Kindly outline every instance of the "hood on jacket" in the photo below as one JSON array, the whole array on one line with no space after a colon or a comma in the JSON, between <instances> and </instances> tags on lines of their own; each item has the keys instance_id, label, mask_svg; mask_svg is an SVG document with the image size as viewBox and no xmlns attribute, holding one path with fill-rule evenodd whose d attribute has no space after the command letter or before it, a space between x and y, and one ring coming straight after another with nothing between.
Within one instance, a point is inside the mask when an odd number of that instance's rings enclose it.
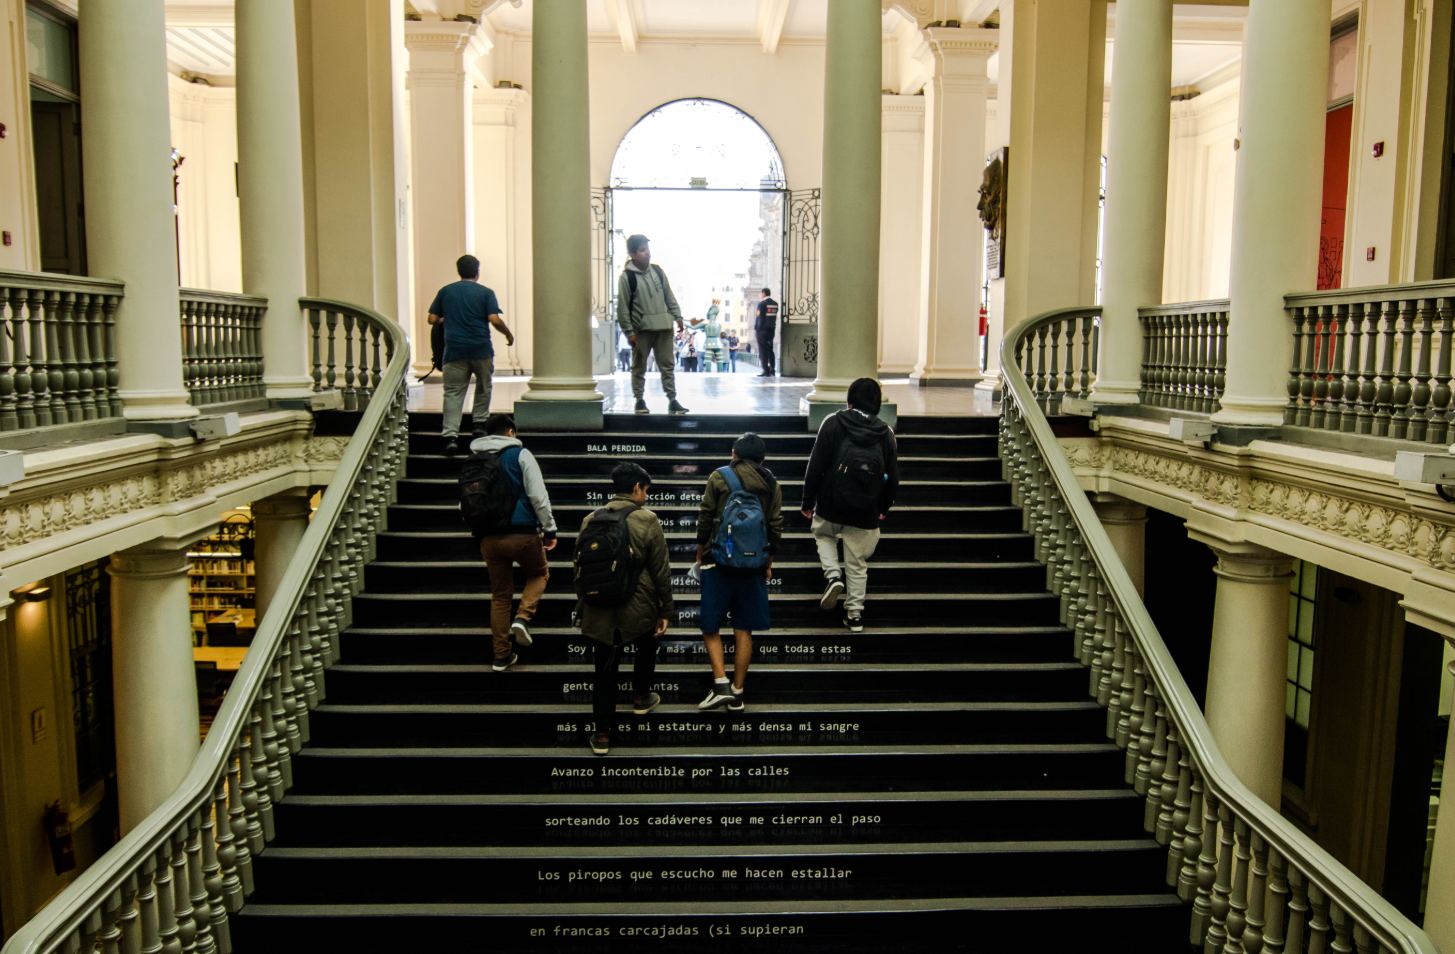
<instances>
[{"instance_id":1,"label":"hood on jacket","mask_svg":"<svg viewBox=\"0 0 1455 954\"><path fill-rule=\"evenodd\" d=\"M477 438L471 441L469 448L472 453L478 453L502 451L511 447L522 446L521 441L517 438L508 437L503 435L494 435Z\"/></svg>"},{"instance_id":2,"label":"hood on jacket","mask_svg":"<svg viewBox=\"0 0 1455 954\"><path fill-rule=\"evenodd\" d=\"M734 470L746 491L756 494L772 493L779 482L769 469L760 464L750 461L740 460L732 465Z\"/></svg>"},{"instance_id":3,"label":"hood on jacket","mask_svg":"<svg viewBox=\"0 0 1455 954\"><path fill-rule=\"evenodd\" d=\"M624 267L624 271L629 271L636 272L639 274L646 274L647 270L638 267L633 260L629 258L626 262Z\"/></svg>"},{"instance_id":4,"label":"hood on jacket","mask_svg":"<svg viewBox=\"0 0 1455 954\"><path fill-rule=\"evenodd\" d=\"M838 413L839 422L849 439L859 445L868 445L882 441L889 428L885 422L856 408L849 408Z\"/></svg>"}]
</instances>

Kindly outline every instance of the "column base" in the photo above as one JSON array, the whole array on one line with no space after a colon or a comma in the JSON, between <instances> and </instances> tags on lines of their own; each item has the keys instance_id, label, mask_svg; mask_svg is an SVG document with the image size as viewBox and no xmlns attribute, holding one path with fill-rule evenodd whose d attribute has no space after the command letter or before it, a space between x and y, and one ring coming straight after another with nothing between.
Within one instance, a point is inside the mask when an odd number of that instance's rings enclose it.
<instances>
[{"instance_id":1,"label":"column base","mask_svg":"<svg viewBox=\"0 0 1455 954\"><path fill-rule=\"evenodd\" d=\"M920 388L937 387L977 387L984 377L978 374L960 376L932 377L927 375L911 374L910 381Z\"/></svg>"},{"instance_id":2,"label":"column base","mask_svg":"<svg viewBox=\"0 0 1455 954\"><path fill-rule=\"evenodd\" d=\"M513 415L517 425L522 431L578 430L597 431L604 430L604 416L602 398L598 396L595 400L546 400L523 398L514 403Z\"/></svg>"},{"instance_id":3,"label":"column base","mask_svg":"<svg viewBox=\"0 0 1455 954\"><path fill-rule=\"evenodd\" d=\"M122 417L128 421L169 420L199 417L198 409L189 404L190 396L184 392L134 392L120 391L119 395L123 403Z\"/></svg>"},{"instance_id":4,"label":"column base","mask_svg":"<svg viewBox=\"0 0 1455 954\"><path fill-rule=\"evenodd\" d=\"M1118 383L1098 381L1092 388L1089 400L1095 404L1135 405L1141 403L1140 390L1140 384Z\"/></svg>"},{"instance_id":5,"label":"column base","mask_svg":"<svg viewBox=\"0 0 1455 954\"><path fill-rule=\"evenodd\" d=\"M1241 400L1225 397L1221 402L1222 408L1210 417L1215 424L1248 425L1267 427L1278 427L1284 423L1284 412L1286 400L1263 401L1255 399Z\"/></svg>"},{"instance_id":6,"label":"column base","mask_svg":"<svg viewBox=\"0 0 1455 954\"><path fill-rule=\"evenodd\" d=\"M312 393L313 383L311 377L301 376L294 376L274 378L264 375L265 395L271 401L294 400L307 400Z\"/></svg>"},{"instance_id":7,"label":"column base","mask_svg":"<svg viewBox=\"0 0 1455 954\"><path fill-rule=\"evenodd\" d=\"M800 412L807 415L807 430L815 433L826 418L848 407L847 402L819 401L803 397L800 401ZM891 427L897 426L897 403L883 402L877 416Z\"/></svg>"},{"instance_id":8,"label":"column base","mask_svg":"<svg viewBox=\"0 0 1455 954\"><path fill-rule=\"evenodd\" d=\"M981 378L974 386L976 390L989 391L998 394L1002 389L1003 384L1000 371L997 369L987 371L985 377Z\"/></svg>"}]
</instances>

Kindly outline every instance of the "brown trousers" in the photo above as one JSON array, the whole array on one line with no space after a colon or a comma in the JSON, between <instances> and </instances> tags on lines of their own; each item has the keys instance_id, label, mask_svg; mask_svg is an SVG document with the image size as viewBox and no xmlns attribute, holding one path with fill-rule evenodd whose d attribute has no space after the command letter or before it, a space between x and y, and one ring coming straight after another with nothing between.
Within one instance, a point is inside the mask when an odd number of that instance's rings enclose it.
<instances>
[{"instance_id":1,"label":"brown trousers","mask_svg":"<svg viewBox=\"0 0 1455 954\"><path fill-rule=\"evenodd\" d=\"M549 572L546 555L539 534L513 534L482 537L479 550L486 564L492 588L491 621L494 653L497 658L508 657L512 651L511 623L514 588L512 564L519 564L526 577L518 610L513 614L528 621L533 618L546 587Z\"/></svg>"}]
</instances>

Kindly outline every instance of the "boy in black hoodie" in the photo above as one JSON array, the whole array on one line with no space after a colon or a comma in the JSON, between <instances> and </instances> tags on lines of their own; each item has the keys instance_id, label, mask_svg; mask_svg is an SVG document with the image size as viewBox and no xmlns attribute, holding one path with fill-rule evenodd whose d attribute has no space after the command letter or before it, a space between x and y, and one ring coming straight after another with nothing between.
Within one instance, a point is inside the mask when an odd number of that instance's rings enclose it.
<instances>
[{"instance_id":1,"label":"boy in black hoodie","mask_svg":"<svg viewBox=\"0 0 1455 954\"><path fill-rule=\"evenodd\" d=\"M889 426L877 418L883 397L877 380L862 377L849 386L848 407L823 421L813 447L804 482L802 512L810 520L827 584L820 605L831 610L847 590L845 625L853 632L861 632L867 581L867 563L877 546L881 523L894 502L899 480L896 440ZM844 566L840 567L837 541L843 540Z\"/></svg>"}]
</instances>

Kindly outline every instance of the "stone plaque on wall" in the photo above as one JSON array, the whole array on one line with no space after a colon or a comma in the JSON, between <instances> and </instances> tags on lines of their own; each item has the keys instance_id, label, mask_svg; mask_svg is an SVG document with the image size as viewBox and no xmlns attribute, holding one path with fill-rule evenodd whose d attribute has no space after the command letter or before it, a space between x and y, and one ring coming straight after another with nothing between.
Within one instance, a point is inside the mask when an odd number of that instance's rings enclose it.
<instances>
[{"instance_id":1,"label":"stone plaque on wall","mask_svg":"<svg viewBox=\"0 0 1455 954\"><path fill-rule=\"evenodd\" d=\"M1004 256L1006 225L1008 157L1008 147L1000 147L987 162L979 190L980 198L977 208L987 233L986 274L988 279L1004 278Z\"/></svg>"}]
</instances>

